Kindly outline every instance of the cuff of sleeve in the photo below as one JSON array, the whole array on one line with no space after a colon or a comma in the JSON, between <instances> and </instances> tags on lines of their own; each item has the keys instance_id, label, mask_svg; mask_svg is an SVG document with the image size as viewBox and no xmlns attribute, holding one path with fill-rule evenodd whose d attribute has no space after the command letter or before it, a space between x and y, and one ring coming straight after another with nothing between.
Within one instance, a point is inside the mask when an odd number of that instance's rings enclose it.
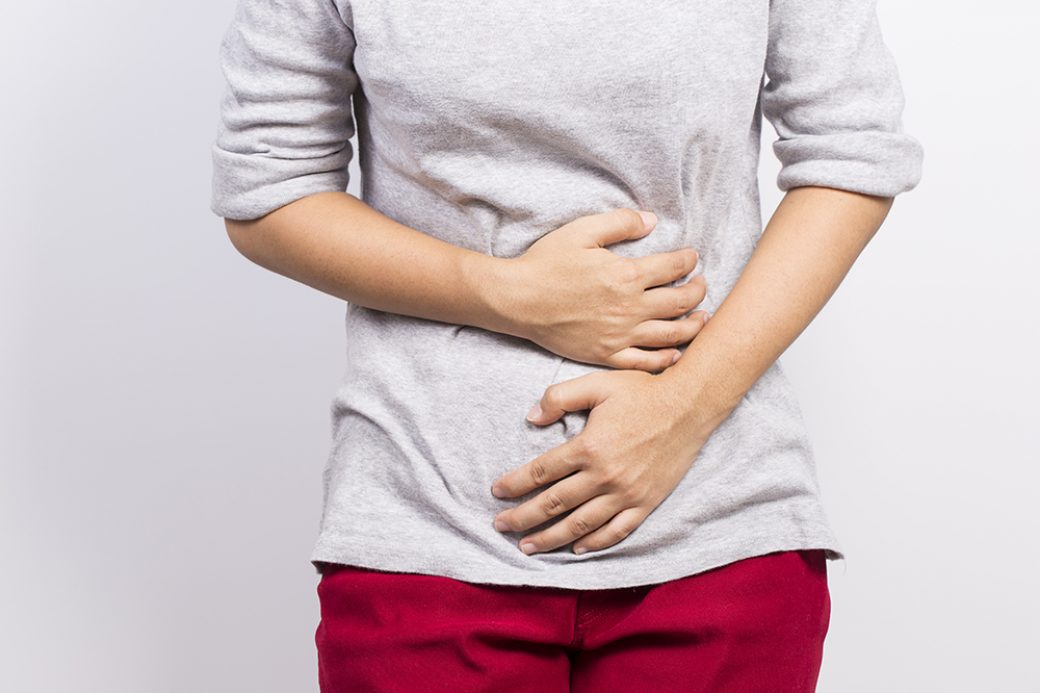
<instances>
[{"instance_id":1,"label":"cuff of sleeve","mask_svg":"<svg viewBox=\"0 0 1040 693\"><path fill-rule=\"evenodd\" d=\"M922 177L923 147L916 138L902 132L862 131L861 132L812 135L803 135L774 142L773 149L782 165L777 178L777 185L782 191L801 186L822 186L885 197L891 197L915 188Z\"/></svg>"},{"instance_id":2,"label":"cuff of sleeve","mask_svg":"<svg viewBox=\"0 0 1040 693\"><path fill-rule=\"evenodd\" d=\"M245 154L229 151L212 144L213 171L210 210L219 216L236 220L256 219L285 205L311 194L329 191L345 192L349 181L348 165L353 153L349 142L345 148L322 158L281 158L259 154Z\"/></svg>"}]
</instances>

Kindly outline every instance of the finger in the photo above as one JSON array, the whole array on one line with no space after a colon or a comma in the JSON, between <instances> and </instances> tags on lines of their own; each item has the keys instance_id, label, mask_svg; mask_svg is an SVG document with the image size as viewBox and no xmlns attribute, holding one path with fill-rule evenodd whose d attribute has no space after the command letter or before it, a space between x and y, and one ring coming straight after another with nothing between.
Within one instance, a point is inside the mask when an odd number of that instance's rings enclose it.
<instances>
[{"instance_id":1,"label":"finger","mask_svg":"<svg viewBox=\"0 0 1040 693\"><path fill-rule=\"evenodd\" d=\"M564 477L581 468L584 462L574 441L579 437L575 437L568 440L498 478L492 485L492 494L500 498L510 498L522 495Z\"/></svg>"},{"instance_id":2,"label":"finger","mask_svg":"<svg viewBox=\"0 0 1040 693\"><path fill-rule=\"evenodd\" d=\"M681 356L681 352L677 349L665 349L651 350L632 347L627 347L610 356L606 361L608 365L621 369L640 370L655 373L663 370L674 364Z\"/></svg>"},{"instance_id":3,"label":"finger","mask_svg":"<svg viewBox=\"0 0 1040 693\"><path fill-rule=\"evenodd\" d=\"M639 508L629 508L620 512L605 524L587 535L575 544L571 549L576 553L581 553L603 549L618 543L630 535L645 519L650 514Z\"/></svg>"},{"instance_id":4,"label":"finger","mask_svg":"<svg viewBox=\"0 0 1040 693\"><path fill-rule=\"evenodd\" d=\"M596 483L590 481L591 475L579 473L584 465L572 464L572 471L579 472L567 476L551 486L535 497L515 507L500 512L496 517L496 528L500 531L525 531L542 524L551 519L580 506L599 494L600 489Z\"/></svg>"},{"instance_id":5,"label":"finger","mask_svg":"<svg viewBox=\"0 0 1040 693\"><path fill-rule=\"evenodd\" d=\"M539 403L528 413L528 419L534 423L545 424L555 421L568 412L592 409L609 395L608 382L609 371L597 371L583 376L551 385L546 388Z\"/></svg>"},{"instance_id":6,"label":"finger","mask_svg":"<svg viewBox=\"0 0 1040 693\"><path fill-rule=\"evenodd\" d=\"M645 288L660 286L684 277L694 270L699 260L699 254L693 248L685 248L674 251L633 258L633 262L639 271L641 284Z\"/></svg>"},{"instance_id":7,"label":"finger","mask_svg":"<svg viewBox=\"0 0 1040 693\"><path fill-rule=\"evenodd\" d=\"M680 286L649 289L643 293L643 303L650 317L660 318L677 317L694 308L703 301L706 295L706 280L703 275L697 275L688 282Z\"/></svg>"},{"instance_id":8,"label":"finger","mask_svg":"<svg viewBox=\"0 0 1040 693\"><path fill-rule=\"evenodd\" d=\"M572 229L582 240L583 247L601 247L625 240L640 238L648 234L655 227L657 220L656 216L651 212L638 211L630 208L620 208L607 212L579 217L565 226Z\"/></svg>"},{"instance_id":9,"label":"finger","mask_svg":"<svg viewBox=\"0 0 1040 693\"><path fill-rule=\"evenodd\" d=\"M705 323L707 318L707 311L700 311L684 318L669 320L651 320L643 322L634 329L632 339L635 344L642 347L667 347L676 346L688 343L694 339Z\"/></svg>"},{"instance_id":10,"label":"finger","mask_svg":"<svg viewBox=\"0 0 1040 693\"><path fill-rule=\"evenodd\" d=\"M579 539L598 529L618 514L619 504L616 496L600 495L583 504L566 517L561 519L542 531L523 537L518 544L525 553L550 551ZM531 551L523 550L526 544L534 545Z\"/></svg>"}]
</instances>

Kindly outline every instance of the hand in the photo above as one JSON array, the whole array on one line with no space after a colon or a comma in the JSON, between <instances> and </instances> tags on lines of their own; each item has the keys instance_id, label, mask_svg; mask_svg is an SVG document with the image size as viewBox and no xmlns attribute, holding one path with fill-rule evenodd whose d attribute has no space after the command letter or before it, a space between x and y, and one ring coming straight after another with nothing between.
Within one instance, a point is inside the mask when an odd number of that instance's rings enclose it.
<instances>
[{"instance_id":1,"label":"hand","mask_svg":"<svg viewBox=\"0 0 1040 693\"><path fill-rule=\"evenodd\" d=\"M690 410L678 403L682 394L660 376L634 370L599 371L547 387L540 402L540 413L533 408L529 420L542 426L560 418L564 412L591 409L584 429L573 438L499 478L491 491L498 497L517 497L551 482L557 482L536 497L495 517L499 531L524 531L574 508L569 517L521 540L520 549L531 543L531 551L548 551L578 539L573 548L575 553L606 548L623 540L669 495L686 473L716 424L691 421Z\"/></svg>"},{"instance_id":2,"label":"hand","mask_svg":"<svg viewBox=\"0 0 1040 693\"><path fill-rule=\"evenodd\" d=\"M506 276L499 300L508 301L514 334L530 340L556 354L581 362L654 372L668 368L681 354L674 347L687 344L695 337L707 318L707 311L684 316L705 299L706 288L703 275L698 275L682 286L660 286L688 275L696 266L699 255L692 247L635 258L622 257L602 246L647 235L657 222L655 214L622 208L610 212L580 217L540 238L521 256L505 259Z\"/></svg>"}]
</instances>

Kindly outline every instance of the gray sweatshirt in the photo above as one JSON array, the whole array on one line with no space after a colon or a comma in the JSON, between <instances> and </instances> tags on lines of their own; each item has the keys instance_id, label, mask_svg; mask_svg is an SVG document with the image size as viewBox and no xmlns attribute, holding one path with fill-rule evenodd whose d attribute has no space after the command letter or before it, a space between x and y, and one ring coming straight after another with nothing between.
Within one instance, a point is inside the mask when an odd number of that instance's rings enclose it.
<instances>
[{"instance_id":1,"label":"gray sweatshirt","mask_svg":"<svg viewBox=\"0 0 1040 693\"><path fill-rule=\"evenodd\" d=\"M921 177L923 147L901 127L904 98L895 62L880 33L874 0L587 0L583 2L456 0L240 0L218 53L226 84L213 151L212 212L228 219L251 220L310 194L346 189L356 131L362 200L383 214L444 241L494 256L515 257L543 235L580 216L622 207L651 210L660 218L653 233L609 248L630 258L692 246L702 257L694 272L706 275L708 295L699 308L715 311L738 279L762 231L757 177L762 115L775 128L780 190L811 184L889 197L914 188ZM477 328L388 313L346 303L346 370L331 399L332 441L323 477L324 505L312 562L337 562L383 570L432 574L481 583L599 589L663 582L771 551L822 547L830 560L845 559L822 505L813 452L792 387L777 361L765 372L703 447L679 485L626 539L606 549L575 556L569 545L527 557L518 548L519 539L535 530L501 533L492 526L495 514L537 496L546 486L517 499L498 499L489 492L494 480L581 432L589 412L571 412L547 427L528 423L524 416L547 386L608 367L572 362L523 339Z\"/></svg>"}]
</instances>

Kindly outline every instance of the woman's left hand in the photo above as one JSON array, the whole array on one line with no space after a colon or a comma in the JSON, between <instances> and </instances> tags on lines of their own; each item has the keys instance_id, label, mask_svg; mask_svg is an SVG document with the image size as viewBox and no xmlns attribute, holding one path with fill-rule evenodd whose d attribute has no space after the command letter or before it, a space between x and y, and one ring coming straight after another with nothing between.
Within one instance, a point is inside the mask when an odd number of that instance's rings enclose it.
<instances>
[{"instance_id":1,"label":"woman's left hand","mask_svg":"<svg viewBox=\"0 0 1040 693\"><path fill-rule=\"evenodd\" d=\"M500 498L516 497L555 481L553 485L527 502L498 514L495 525L501 531L523 531L575 508L566 519L519 541L525 553L548 551L580 539L573 547L575 553L606 548L626 538L674 489L689 469L714 427L698 421L673 382L644 371L630 370L600 371L549 386L527 419L539 425L553 423L566 412L591 409L584 429L576 436L499 478L493 486L493 494Z\"/></svg>"}]
</instances>

